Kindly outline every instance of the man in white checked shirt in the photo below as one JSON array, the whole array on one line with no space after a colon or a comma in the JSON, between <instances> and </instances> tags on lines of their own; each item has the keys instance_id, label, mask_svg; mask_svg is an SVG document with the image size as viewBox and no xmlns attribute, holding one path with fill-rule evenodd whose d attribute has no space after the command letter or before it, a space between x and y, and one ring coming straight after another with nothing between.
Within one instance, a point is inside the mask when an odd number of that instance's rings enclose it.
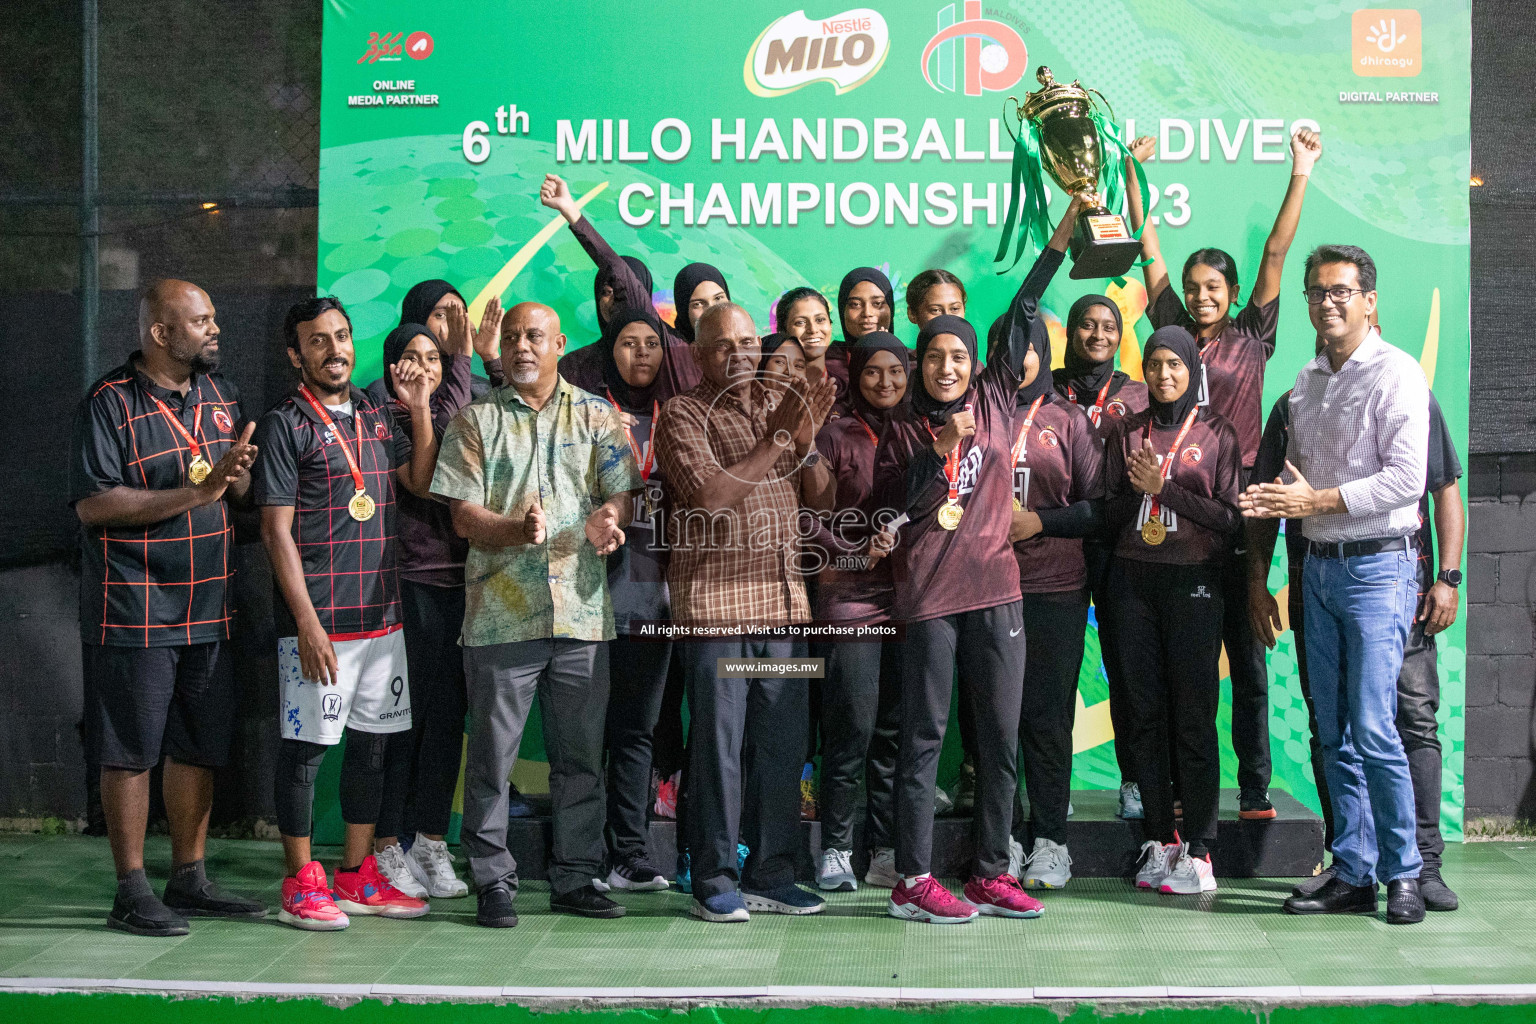
<instances>
[{"instance_id":1,"label":"man in white checked shirt","mask_svg":"<svg viewBox=\"0 0 1536 1024\"><path fill-rule=\"evenodd\" d=\"M1290 399L1292 421L1286 477L1249 487L1240 501L1246 517L1303 519L1308 548L1303 574L1306 653L1336 828L1333 850L1337 876L1314 894L1287 898L1284 909L1293 913L1376 913L1378 881L1387 882L1389 923L1416 923L1426 911L1418 883L1422 862L1416 843L1414 798L1406 753L1395 725L1398 675L1417 600L1413 535L1418 526L1417 502L1425 487L1429 418L1428 383L1415 359L1385 342L1369 322L1376 303L1376 268L1369 254L1354 246L1321 246L1305 262L1306 295L1312 321L1325 346L1300 372Z\"/></svg>"}]
</instances>

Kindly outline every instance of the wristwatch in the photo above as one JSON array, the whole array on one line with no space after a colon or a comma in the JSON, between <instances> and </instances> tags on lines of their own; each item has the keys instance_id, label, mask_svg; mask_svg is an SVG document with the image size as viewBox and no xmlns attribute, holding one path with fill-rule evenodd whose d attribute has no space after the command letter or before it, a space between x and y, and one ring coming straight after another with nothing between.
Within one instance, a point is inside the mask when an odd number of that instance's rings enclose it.
<instances>
[{"instance_id":1,"label":"wristwatch","mask_svg":"<svg viewBox=\"0 0 1536 1024\"><path fill-rule=\"evenodd\" d=\"M821 459L821 453L813 445L802 458L801 463L802 468L809 468L815 466Z\"/></svg>"},{"instance_id":2,"label":"wristwatch","mask_svg":"<svg viewBox=\"0 0 1536 1024\"><path fill-rule=\"evenodd\" d=\"M1459 587L1463 580L1463 574L1461 570L1457 569L1449 569L1440 571L1437 577L1437 581L1442 582L1454 588Z\"/></svg>"}]
</instances>

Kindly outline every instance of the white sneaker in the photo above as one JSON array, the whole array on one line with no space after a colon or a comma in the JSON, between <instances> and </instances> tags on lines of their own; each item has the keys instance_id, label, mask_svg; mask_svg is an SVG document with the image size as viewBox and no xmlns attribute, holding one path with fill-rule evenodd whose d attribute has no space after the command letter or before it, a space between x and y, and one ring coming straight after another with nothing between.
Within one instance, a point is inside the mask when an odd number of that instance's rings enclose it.
<instances>
[{"instance_id":1,"label":"white sneaker","mask_svg":"<svg viewBox=\"0 0 1536 1024\"><path fill-rule=\"evenodd\" d=\"M1140 868L1135 878L1135 887L1142 888L1158 889L1171 868L1171 863L1180 848L1177 844L1162 844L1154 840L1147 840L1141 847Z\"/></svg>"},{"instance_id":2,"label":"white sneaker","mask_svg":"<svg viewBox=\"0 0 1536 1024\"><path fill-rule=\"evenodd\" d=\"M374 854L380 874L395 888L405 895L417 899L426 899L429 891L413 875L407 862L407 856L403 847L396 843L385 847Z\"/></svg>"},{"instance_id":3,"label":"white sneaker","mask_svg":"<svg viewBox=\"0 0 1536 1024\"><path fill-rule=\"evenodd\" d=\"M1026 862L1029 870L1021 877L1024 888L1062 889L1071 878L1070 866L1072 862L1066 846L1040 837L1035 840L1033 850Z\"/></svg>"},{"instance_id":4,"label":"white sneaker","mask_svg":"<svg viewBox=\"0 0 1536 1024\"><path fill-rule=\"evenodd\" d=\"M828 848L823 851L817 871L817 886L824 891L855 891L857 887L856 877L851 864L851 853L833 848Z\"/></svg>"},{"instance_id":5,"label":"white sneaker","mask_svg":"<svg viewBox=\"0 0 1536 1024\"><path fill-rule=\"evenodd\" d=\"M1117 811L1117 816L1125 820L1138 820L1143 819L1144 815L1143 803L1138 784L1134 782L1123 782L1119 789L1119 805Z\"/></svg>"},{"instance_id":6,"label":"white sneaker","mask_svg":"<svg viewBox=\"0 0 1536 1024\"><path fill-rule=\"evenodd\" d=\"M418 832L411 848L405 859L412 876L434 898L458 898L468 895L468 885L457 877L453 865L453 859L445 841L434 841Z\"/></svg>"},{"instance_id":7,"label":"white sneaker","mask_svg":"<svg viewBox=\"0 0 1536 1024\"><path fill-rule=\"evenodd\" d=\"M1216 890L1217 886L1209 856L1197 857L1190 856L1188 843L1178 846L1177 859L1161 883L1160 892L1167 894L1197 894Z\"/></svg>"},{"instance_id":8,"label":"white sneaker","mask_svg":"<svg viewBox=\"0 0 1536 1024\"><path fill-rule=\"evenodd\" d=\"M1007 873L1016 879L1021 877L1020 873L1027 862L1022 846L1017 839L1010 835L1008 841L1009 860Z\"/></svg>"},{"instance_id":9,"label":"white sneaker","mask_svg":"<svg viewBox=\"0 0 1536 1024\"><path fill-rule=\"evenodd\" d=\"M936 816L947 816L953 813L955 809L954 802L950 794L941 787L935 786L934 799L934 812Z\"/></svg>"},{"instance_id":10,"label":"white sneaker","mask_svg":"<svg viewBox=\"0 0 1536 1024\"><path fill-rule=\"evenodd\" d=\"M892 889L897 885L900 879L894 865L894 849L888 847L872 849L870 857L870 863L864 879L866 885L883 888Z\"/></svg>"}]
</instances>

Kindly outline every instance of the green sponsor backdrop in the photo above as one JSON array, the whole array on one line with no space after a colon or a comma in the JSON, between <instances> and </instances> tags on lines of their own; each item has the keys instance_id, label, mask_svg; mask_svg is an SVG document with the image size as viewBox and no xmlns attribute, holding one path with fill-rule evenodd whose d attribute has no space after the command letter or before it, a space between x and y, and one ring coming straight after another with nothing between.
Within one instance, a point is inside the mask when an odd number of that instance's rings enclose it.
<instances>
[{"instance_id":1,"label":"green sponsor backdrop","mask_svg":"<svg viewBox=\"0 0 1536 1024\"><path fill-rule=\"evenodd\" d=\"M844 271L863 263L886 268L898 291L921 269L944 266L967 282L970 319L983 326L1003 309L1023 267L1000 277L992 261L1006 207L1009 138L995 129L1006 95L1023 95L1040 63L1103 92L1126 130L1162 136L1161 158L1148 165L1165 252L1176 267L1193 248L1218 245L1234 254L1249 285L1289 174L1285 139L1298 121L1317 124L1324 142L1282 288L1279 342L1266 379L1265 409L1290 385L1314 342L1300 290L1304 253L1322 241L1361 244L1378 259L1384 336L1421 359L1464 453L1468 405L1469 3L1441 0L1408 10L1283 0L1257 5L1231 0L1021 0L979 3L903 0L868 8L797 8L793 2L534 3L331 0L325 12L318 287L345 300L355 323L360 384L379 376L381 345L407 288L422 278L445 276L473 301L493 288L508 302L535 298L558 310L573 348L596 338L591 265L562 223L538 240L556 216L537 203L539 181L550 170L567 177L577 198L599 188L585 212L618 250L647 260L666 310L673 273L693 259L717 264L766 332L771 304L782 291L806 282L831 295ZM1270 657L1275 784L1317 807L1291 632ZM1459 839L1462 822L1464 621L1440 637L1445 832ZM1090 634L1076 730L1075 786L1118 784L1096 636ZM753 55L776 46L792 62L798 35L818 40L824 30L839 37L840 70L765 73ZM1072 282L1062 273L1046 298L1047 316L1058 319L1075 297L1106 282ZM1137 278L1112 292L1133 315L1145 302ZM528 730L523 758L542 761L537 727ZM1235 785L1235 759L1223 742L1223 785ZM899 311L896 330L910 341L917 331ZM322 835L337 827L334 808L322 815ZM804 60L829 63L811 41ZM1222 732L1229 727L1230 698L1223 693ZM1271 588L1287 582L1277 557ZM826 153L815 152L819 121ZM663 188L677 204L663 212Z\"/></svg>"}]
</instances>

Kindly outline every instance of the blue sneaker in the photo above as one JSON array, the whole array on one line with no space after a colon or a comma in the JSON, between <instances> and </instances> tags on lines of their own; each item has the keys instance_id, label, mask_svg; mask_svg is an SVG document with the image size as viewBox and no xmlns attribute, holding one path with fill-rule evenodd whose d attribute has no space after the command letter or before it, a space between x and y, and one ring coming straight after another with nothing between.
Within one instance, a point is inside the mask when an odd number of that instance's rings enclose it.
<instances>
[{"instance_id":1,"label":"blue sneaker","mask_svg":"<svg viewBox=\"0 0 1536 1024\"><path fill-rule=\"evenodd\" d=\"M526 818L535 816L535 808L520 792L516 787L509 785L508 812L509 818Z\"/></svg>"},{"instance_id":2,"label":"blue sneaker","mask_svg":"<svg viewBox=\"0 0 1536 1024\"><path fill-rule=\"evenodd\" d=\"M791 883L768 891L741 890L747 909L751 911L792 915L808 915L822 912L825 905L822 898Z\"/></svg>"},{"instance_id":3,"label":"blue sneaker","mask_svg":"<svg viewBox=\"0 0 1536 1024\"><path fill-rule=\"evenodd\" d=\"M688 851L683 851L678 854L675 882L680 891L686 894L692 894L690 859Z\"/></svg>"},{"instance_id":4,"label":"blue sneaker","mask_svg":"<svg viewBox=\"0 0 1536 1024\"><path fill-rule=\"evenodd\" d=\"M749 848L743 843L738 842L737 846L738 858L738 876L740 877L744 870L745 864L750 854Z\"/></svg>"},{"instance_id":5,"label":"blue sneaker","mask_svg":"<svg viewBox=\"0 0 1536 1024\"><path fill-rule=\"evenodd\" d=\"M750 919L748 908L739 892L734 889L692 902L690 910L692 915L710 923L744 922Z\"/></svg>"}]
</instances>

